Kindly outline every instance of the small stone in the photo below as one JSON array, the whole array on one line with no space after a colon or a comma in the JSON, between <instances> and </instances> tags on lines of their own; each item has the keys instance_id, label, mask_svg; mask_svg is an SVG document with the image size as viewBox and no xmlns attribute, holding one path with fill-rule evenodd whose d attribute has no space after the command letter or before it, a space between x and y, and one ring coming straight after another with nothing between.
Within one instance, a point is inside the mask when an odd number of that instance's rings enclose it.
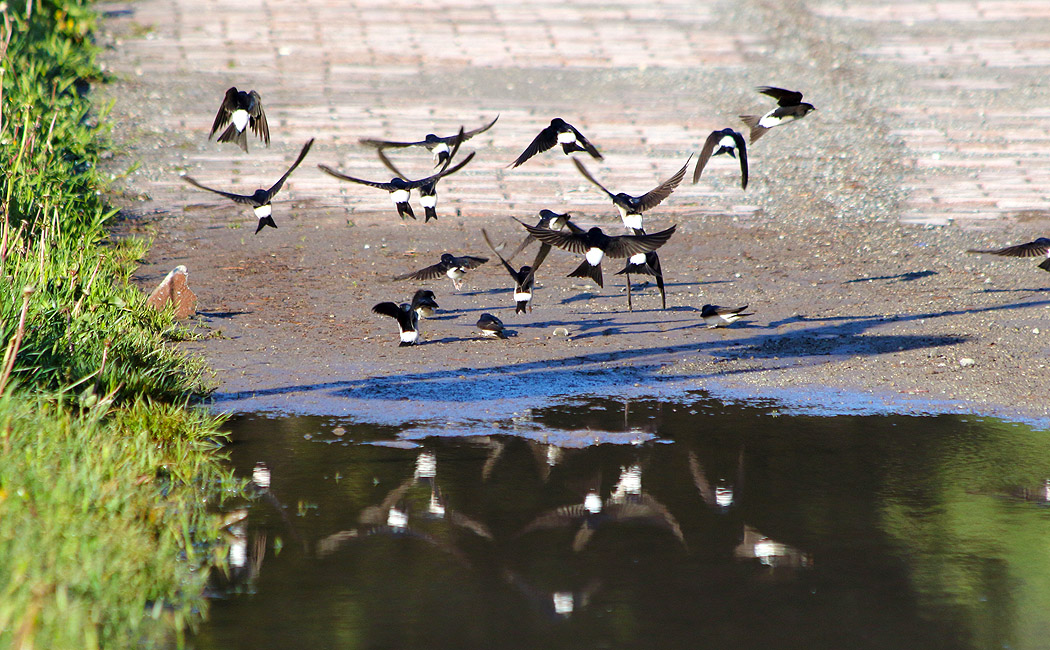
<instances>
[{"instance_id":1,"label":"small stone","mask_svg":"<svg viewBox=\"0 0 1050 650\"><path fill-rule=\"evenodd\" d=\"M1032 333L1035 334L1039 334L1040 332L1039 328L1033 328Z\"/></svg>"},{"instance_id":2,"label":"small stone","mask_svg":"<svg viewBox=\"0 0 1050 650\"><path fill-rule=\"evenodd\" d=\"M336 427L332 429L332 434L336 436L341 436L345 435L346 431L346 429L340 426L341 427Z\"/></svg>"},{"instance_id":3,"label":"small stone","mask_svg":"<svg viewBox=\"0 0 1050 650\"><path fill-rule=\"evenodd\" d=\"M569 332L567 328L563 327L558 327L554 329L553 334L555 336L568 336Z\"/></svg>"},{"instance_id":4,"label":"small stone","mask_svg":"<svg viewBox=\"0 0 1050 650\"><path fill-rule=\"evenodd\" d=\"M197 296L188 288L188 272L186 266L180 265L170 272L151 294L146 303L161 312L170 301L174 306L174 315L177 320L181 320L196 314L196 308Z\"/></svg>"},{"instance_id":5,"label":"small stone","mask_svg":"<svg viewBox=\"0 0 1050 650\"><path fill-rule=\"evenodd\" d=\"M967 367L975 365L975 360L971 358L961 358L959 361L959 365L963 367Z\"/></svg>"}]
</instances>

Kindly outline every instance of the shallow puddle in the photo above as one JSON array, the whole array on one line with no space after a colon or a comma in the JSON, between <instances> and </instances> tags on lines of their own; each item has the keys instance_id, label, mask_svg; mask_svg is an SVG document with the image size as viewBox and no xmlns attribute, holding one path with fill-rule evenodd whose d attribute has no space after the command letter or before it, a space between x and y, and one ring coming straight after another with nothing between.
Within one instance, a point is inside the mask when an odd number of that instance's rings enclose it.
<instances>
[{"instance_id":1,"label":"shallow puddle","mask_svg":"<svg viewBox=\"0 0 1050 650\"><path fill-rule=\"evenodd\" d=\"M240 416L230 421L232 462L240 474L263 484L244 521L231 529L230 574L215 581L211 620L191 643L198 649L275 648L808 648L1045 648L1050 637L1050 512L1046 507L1050 474L1050 434L1021 425L957 416L788 416L768 406L727 405L700 397L691 403L592 401L539 410L471 437L430 436L405 440L396 428L348 424L335 418Z\"/></svg>"}]
</instances>

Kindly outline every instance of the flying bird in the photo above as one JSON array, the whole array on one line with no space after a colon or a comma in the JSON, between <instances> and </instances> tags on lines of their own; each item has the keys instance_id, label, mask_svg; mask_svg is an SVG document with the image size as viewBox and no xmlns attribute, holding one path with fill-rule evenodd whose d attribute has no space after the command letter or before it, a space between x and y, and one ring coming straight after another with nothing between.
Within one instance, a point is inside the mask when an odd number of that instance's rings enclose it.
<instances>
[{"instance_id":1,"label":"flying bird","mask_svg":"<svg viewBox=\"0 0 1050 650\"><path fill-rule=\"evenodd\" d=\"M460 134L449 136L438 136L432 133L426 135L423 140L411 142L399 142L374 139L359 139L360 144L373 147L380 151L391 148L426 147L432 154L437 168L452 157L451 149L455 146L458 137L460 142L465 141L490 129L499 118L498 114L490 123L472 131L465 131L461 129Z\"/></svg>"},{"instance_id":2,"label":"flying bird","mask_svg":"<svg viewBox=\"0 0 1050 650\"><path fill-rule=\"evenodd\" d=\"M748 181L748 166L746 144L742 134L730 128L720 130L711 132L704 144L694 171L692 182L697 183L710 158L717 155L726 154L739 160L741 172L741 189L746 189Z\"/></svg>"},{"instance_id":3,"label":"flying bird","mask_svg":"<svg viewBox=\"0 0 1050 650\"><path fill-rule=\"evenodd\" d=\"M247 153L247 129L249 129L269 147L270 139L267 121L262 105L261 98L257 91L253 90L249 92L239 91L233 86L227 90L223 101L216 115L209 136L209 140L220 128L229 125L218 137L217 142L235 142Z\"/></svg>"},{"instance_id":4,"label":"flying bird","mask_svg":"<svg viewBox=\"0 0 1050 650\"><path fill-rule=\"evenodd\" d=\"M416 218L409 202L411 190L419 189L421 194L425 191L430 194L424 194L423 204L426 212L426 221L436 218L436 200L435 187L438 180L443 177L455 173L473 159L476 152L472 152L461 161L450 169L447 165L451 158L446 163L446 167L437 173L426 178L417 180L407 180L395 171L396 176L388 182L369 181L345 175L325 165L317 165L321 170L337 179L370 186L387 191L390 195L397 209L399 215L403 220L407 217Z\"/></svg>"},{"instance_id":5,"label":"flying bird","mask_svg":"<svg viewBox=\"0 0 1050 650\"><path fill-rule=\"evenodd\" d=\"M522 266L517 270L503 257L492 243L486 231L482 228L482 233L486 242L515 282L514 298L516 305L515 315L532 310L531 304L536 272L550 250L550 245L542 245L532 264Z\"/></svg>"},{"instance_id":6,"label":"flying bird","mask_svg":"<svg viewBox=\"0 0 1050 650\"><path fill-rule=\"evenodd\" d=\"M437 219L436 207L437 203L437 196L436 189L438 181L442 178L456 172L473 158L474 151L452 169L447 169L448 165L458 148L457 142L450 156L446 158L442 171L419 181L407 181L411 183L420 183L416 186L420 195L420 203L424 207L425 217L425 223ZM381 149L376 152L384 165L400 178L406 178L386 156Z\"/></svg>"},{"instance_id":7,"label":"flying bird","mask_svg":"<svg viewBox=\"0 0 1050 650\"><path fill-rule=\"evenodd\" d=\"M399 305L393 302L382 302L377 304L372 308L372 312L378 314L395 318L399 326L400 338L399 348L417 344L420 338L420 334L418 325L419 316L409 303L403 303Z\"/></svg>"},{"instance_id":8,"label":"flying bird","mask_svg":"<svg viewBox=\"0 0 1050 650\"><path fill-rule=\"evenodd\" d=\"M483 337L507 339L507 337L504 331L504 326L501 320L497 317L489 313L482 313L476 325Z\"/></svg>"},{"instance_id":9,"label":"flying bird","mask_svg":"<svg viewBox=\"0 0 1050 650\"><path fill-rule=\"evenodd\" d=\"M586 152L594 158L600 160L604 158L601 154L580 131L560 118L553 118L548 127L544 128L509 167L517 167L535 155L546 151L552 148L557 144L561 144L563 151L566 155L579 151Z\"/></svg>"},{"instance_id":10,"label":"flying bird","mask_svg":"<svg viewBox=\"0 0 1050 650\"><path fill-rule=\"evenodd\" d=\"M661 296L662 309L666 309L666 295L660 260L656 251L634 254L629 258L624 268L615 275L626 275L626 280L629 311L633 311L631 282L630 278L631 274L649 275L655 277L656 283ZM633 229L633 235L645 235L644 230L638 229Z\"/></svg>"},{"instance_id":11,"label":"flying bird","mask_svg":"<svg viewBox=\"0 0 1050 650\"><path fill-rule=\"evenodd\" d=\"M592 176L579 160L573 159L573 163L584 177L610 197L613 203L619 211L625 227L633 229L642 229L641 214L646 211L658 205L671 194L683 179L692 154L686 163L679 171L655 188L640 196L634 196L624 193L613 193L606 188Z\"/></svg>"},{"instance_id":12,"label":"flying bird","mask_svg":"<svg viewBox=\"0 0 1050 650\"><path fill-rule=\"evenodd\" d=\"M468 270L474 269L487 262L488 258L469 256L454 256L445 252L438 263L410 273L395 277L395 280L411 279L416 280L427 280L445 276L452 280L455 290L459 290L462 285L462 279Z\"/></svg>"},{"instance_id":13,"label":"flying bird","mask_svg":"<svg viewBox=\"0 0 1050 650\"><path fill-rule=\"evenodd\" d=\"M748 305L737 308L723 308L717 305L706 304L701 307L701 316L709 328L713 328L724 327L737 321L744 317L752 315L754 313L744 313Z\"/></svg>"},{"instance_id":14,"label":"flying bird","mask_svg":"<svg viewBox=\"0 0 1050 650\"><path fill-rule=\"evenodd\" d=\"M183 180L201 189L215 193L230 199L237 203L250 205L259 221L255 235L265 226L278 228L272 217L272 209L271 202L273 198L282 187L286 179L300 164L312 146L314 139L310 139L303 147L297 159L278 181L268 189L258 189L251 195L242 195L214 189L201 184L189 176L182 176Z\"/></svg>"},{"instance_id":15,"label":"flying bird","mask_svg":"<svg viewBox=\"0 0 1050 650\"><path fill-rule=\"evenodd\" d=\"M769 111L762 116L748 115L741 115L740 119L750 128L750 144L752 144L768 130L792 121L800 119L816 108L812 104L801 102L803 96L801 92L766 86L757 88L757 91L778 100L778 107Z\"/></svg>"},{"instance_id":16,"label":"flying bird","mask_svg":"<svg viewBox=\"0 0 1050 650\"><path fill-rule=\"evenodd\" d=\"M419 289L414 294L410 304L419 317L431 317L439 307L433 291L424 289Z\"/></svg>"},{"instance_id":17,"label":"flying bird","mask_svg":"<svg viewBox=\"0 0 1050 650\"><path fill-rule=\"evenodd\" d=\"M598 226L585 230L569 222L569 233L522 224L530 233L542 242L568 251L585 255L583 262L568 277L590 277L599 287L603 287L601 264L603 257L622 258L655 250L667 242L675 230L676 226L653 234L612 236L606 235Z\"/></svg>"},{"instance_id":18,"label":"flying bird","mask_svg":"<svg viewBox=\"0 0 1050 650\"><path fill-rule=\"evenodd\" d=\"M1042 269L1050 272L1050 238L1041 237L1033 241L1000 249L988 250L968 249L967 253L984 254L989 254L1001 256L1016 257L1034 257L1043 256L1047 257L1038 266Z\"/></svg>"},{"instance_id":19,"label":"flying bird","mask_svg":"<svg viewBox=\"0 0 1050 650\"><path fill-rule=\"evenodd\" d=\"M543 209L539 211L540 219L537 223L536 227L560 231L564 229L570 218L570 213L559 214L547 209ZM525 238L515 251L507 259L512 260L531 243L538 240L532 235L528 233ZM541 242L540 250L549 252L551 246Z\"/></svg>"}]
</instances>

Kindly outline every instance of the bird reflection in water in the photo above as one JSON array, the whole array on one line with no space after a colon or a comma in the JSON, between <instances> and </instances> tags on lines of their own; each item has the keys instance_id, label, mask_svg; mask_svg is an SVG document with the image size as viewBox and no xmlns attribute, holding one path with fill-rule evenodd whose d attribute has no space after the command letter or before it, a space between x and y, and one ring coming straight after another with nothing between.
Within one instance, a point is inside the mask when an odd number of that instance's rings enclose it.
<instances>
[{"instance_id":1,"label":"bird reflection in water","mask_svg":"<svg viewBox=\"0 0 1050 650\"><path fill-rule=\"evenodd\" d=\"M751 526L745 524L743 539L734 550L734 556L740 560L747 560L756 559L763 565L773 568L808 568L812 566L813 560L811 555L795 548L767 537Z\"/></svg>"}]
</instances>

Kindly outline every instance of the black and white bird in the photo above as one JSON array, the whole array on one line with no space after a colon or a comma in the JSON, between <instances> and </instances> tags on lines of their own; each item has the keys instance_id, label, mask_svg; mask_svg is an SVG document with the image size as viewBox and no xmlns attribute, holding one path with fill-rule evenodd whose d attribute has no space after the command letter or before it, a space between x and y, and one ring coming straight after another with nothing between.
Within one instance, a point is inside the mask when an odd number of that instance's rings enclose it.
<instances>
[{"instance_id":1,"label":"black and white bird","mask_svg":"<svg viewBox=\"0 0 1050 650\"><path fill-rule=\"evenodd\" d=\"M706 304L701 307L701 316L709 328L713 328L724 327L737 321L744 317L752 315L754 313L744 313L748 305L737 308L724 308L717 305Z\"/></svg>"},{"instance_id":2,"label":"black and white bird","mask_svg":"<svg viewBox=\"0 0 1050 650\"><path fill-rule=\"evenodd\" d=\"M601 262L604 257L622 258L655 250L667 242L677 227L675 226L653 234L612 236L606 235L598 226L585 230L569 222L569 233L522 224L531 234L541 241L555 247L585 255L584 261L566 277L590 277L599 287L603 287Z\"/></svg>"},{"instance_id":3,"label":"black and white bird","mask_svg":"<svg viewBox=\"0 0 1050 650\"><path fill-rule=\"evenodd\" d=\"M345 175L325 165L317 165L321 170L338 179L374 187L388 192L396 207L399 215L403 219L409 217L415 219L415 215L409 202L411 197L411 190L418 189L424 197L421 201L426 212L426 221L436 218L436 183L442 178L458 171L473 159L476 152L472 152L453 167L448 167L447 163L452 159L447 160L443 169L437 173L425 178L417 180L406 180L399 172L395 171L396 176L388 182L369 181ZM385 156L380 153L381 158L392 168Z\"/></svg>"},{"instance_id":4,"label":"black and white bird","mask_svg":"<svg viewBox=\"0 0 1050 650\"><path fill-rule=\"evenodd\" d=\"M415 186L419 190L420 204L424 207L425 223L437 219L436 207L437 203L437 183L442 178L456 172L473 158L474 151L452 169L445 169L452 158L446 157L443 170L420 181L407 181L412 184L421 183ZM385 155L382 150L377 150L378 156L385 166L396 174L398 178L406 178ZM452 149L452 156L454 156L459 144Z\"/></svg>"},{"instance_id":5,"label":"black and white bird","mask_svg":"<svg viewBox=\"0 0 1050 650\"><path fill-rule=\"evenodd\" d=\"M216 115L209 136L209 140L219 129L229 125L218 137L217 142L235 142L247 153L247 133L249 129L269 147L270 139L267 121L259 93L254 90L248 92L240 91L234 86L227 90L223 101Z\"/></svg>"},{"instance_id":6,"label":"black and white bird","mask_svg":"<svg viewBox=\"0 0 1050 650\"><path fill-rule=\"evenodd\" d=\"M758 87L757 91L778 100L778 106L761 116L749 115L741 115L740 119L750 128L750 144L752 144L767 131L772 128L803 118L810 112L817 109L811 104L802 102L803 95L801 92L768 86Z\"/></svg>"},{"instance_id":7,"label":"black and white bird","mask_svg":"<svg viewBox=\"0 0 1050 650\"><path fill-rule=\"evenodd\" d=\"M662 309L666 309L666 293L660 260L656 251L634 254L629 258L624 268L616 273L616 275L626 275L626 281L629 311L633 311L631 278L631 274L654 276L661 296ZM634 228L633 235L645 235L644 230Z\"/></svg>"},{"instance_id":8,"label":"black and white bird","mask_svg":"<svg viewBox=\"0 0 1050 650\"><path fill-rule=\"evenodd\" d=\"M411 303L411 307L421 318L426 317L431 317L439 307L433 291L425 289L419 289L414 293Z\"/></svg>"},{"instance_id":9,"label":"black and white bird","mask_svg":"<svg viewBox=\"0 0 1050 650\"><path fill-rule=\"evenodd\" d=\"M738 158L741 172L741 189L746 189L748 182L748 163L745 139L742 134L729 127L721 130L713 131L706 140L693 173L692 183L697 183L704 169L712 156L727 154L731 157Z\"/></svg>"},{"instance_id":10,"label":"black and white bird","mask_svg":"<svg viewBox=\"0 0 1050 650\"><path fill-rule=\"evenodd\" d=\"M585 152L596 159L600 160L604 158L594 145L577 129L560 118L554 118L547 127L542 130L510 166L516 167L522 164L535 155L547 151L559 143L566 155L580 151Z\"/></svg>"},{"instance_id":11,"label":"black and white bird","mask_svg":"<svg viewBox=\"0 0 1050 650\"><path fill-rule=\"evenodd\" d=\"M399 326L400 338L399 348L417 344L420 340L419 321L419 316L409 303L403 303L399 305L393 302L382 302L377 304L372 308L372 312L377 314L395 318Z\"/></svg>"},{"instance_id":12,"label":"black and white bird","mask_svg":"<svg viewBox=\"0 0 1050 650\"><path fill-rule=\"evenodd\" d=\"M424 147L432 153L436 168L450 159L452 149L458 140L463 142L490 129L499 118L498 114L491 122L477 129L466 131L461 130L460 134L449 136L438 136L432 133L426 135L422 141L400 142L375 139L360 139L359 143L366 146L374 147L380 151L390 148Z\"/></svg>"},{"instance_id":13,"label":"black and white bird","mask_svg":"<svg viewBox=\"0 0 1050 650\"><path fill-rule=\"evenodd\" d=\"M483 337L492 338L497 338L506 339L507 337L504 331L504 326L501 320L492 314L488 313L482 313L477 322L476 326Z\"/></svg>"},{"instance_id":14,"label":"black and white bird","mask_svg":"<svg viewBox=\"0 0 1050 650\"><path fill-rule=\"evenodd\" d=\"M452 280L455 290L459 290L462 285L462 279L468 270L474 269L487 262L489 258L470 256L454 256L445 252L438 263L410 273L395 277L395 280L411 279L416 280L427 280L445 276Z\"/></svg>"},{"instance_id":15,"label":"black and white bird","mask_svg":"<svg viewBox=\"0 0 1050 650\"><path fill-rule=\"evenodd\" d=\"M542 245L532 264L522 266L517 270L503 257L492 243L486 231L482 229L483 236L492 251L496 255L515 283L514 298L516 305L515 315L529 311L531 313L535 274L550 250L550 245Z\"/></svg>"},{"instance_id":16,"label":"black and white bird","mask_svg":"<svg viewBox=\"0 0 1050 650\"><path fill-rule=\"evenodd\" d=\"M271 202L273 198L282 187L289 175L297 168L309 151L315 139L309 139L302 148L298 157L279 180L268 189L257 189L252 195L242 195L223 191L208 187L188 176L182 176L183 180L198 188L215 193L230 199L237 203L250 205L259 221L255 235L265 226L278 228L272 217L272 209Z\"/></svg>"},{"instance_id":17,"label":"black and white bird","mask_svg":"<svg viewBox=\"0 0 1050 650\"><path fill-rule=\"evenodd\" d=\"M540 218L535 227L560 231L564 229L570 218L570 213L559 214L547 209L542 209L539 213ZM531 234L527 233L525 238L515 251L507 259L512 260L523 250L533 242L538 240ZM541 242L540 250L544 251L544 257L550 249L550 245Z\"/></svg>"},{"instance_id":18,"label":"black and white bird","mask_svg":"<svg viewBox=\"0 0 1050 650\"><path fill-rule=\"evenodd\" d=\"M672 176L653 189L640 196L635 196L624 193L612 193L594 178L579 160L573 159L573 163L584 177L610 197L613 203L618 210L625 226L630 229L643 229L641 218L642 213L658 205L672 193L683 179L692 156L691 154L685 165Z\"/></svg>"},{"instance_id":19,"label":"black and white bird","mask_svg":"<svg viewBox=\"0 0 1050 650\"><path fill-rule=\"evenodd\" d=\"M1045 259L1037 266L1044 270L1050 272L1050 238L1041 237L1033 241L1022 244L1007 247L999 249L987 250L970 249L966 252L977 254L990 254L999 256L1016 257L1032 257L1045 256Z\"/></svg>"}]
</instances>

